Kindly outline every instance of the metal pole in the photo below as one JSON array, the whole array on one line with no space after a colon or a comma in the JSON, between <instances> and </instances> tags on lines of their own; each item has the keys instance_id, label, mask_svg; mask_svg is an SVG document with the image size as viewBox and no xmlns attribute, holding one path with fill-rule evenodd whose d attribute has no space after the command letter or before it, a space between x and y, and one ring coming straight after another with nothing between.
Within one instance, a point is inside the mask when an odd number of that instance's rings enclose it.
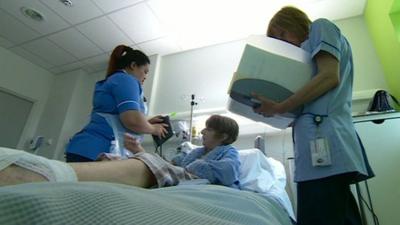
<instances>
[{"instance_id":1,"label":"metal pole","mask_svg":"<svg viewBox=\"0 0 400 225\"><path fill-rule=\"evenodd\" d=\"M189 131L189 142L192 143L192 125L193 115L193 111L194 105L198 104L195 101L194 103L195 96L193 93L191 96L191 100L190 104L191 108L190 112Z\"/></svg>"}]
</instances>

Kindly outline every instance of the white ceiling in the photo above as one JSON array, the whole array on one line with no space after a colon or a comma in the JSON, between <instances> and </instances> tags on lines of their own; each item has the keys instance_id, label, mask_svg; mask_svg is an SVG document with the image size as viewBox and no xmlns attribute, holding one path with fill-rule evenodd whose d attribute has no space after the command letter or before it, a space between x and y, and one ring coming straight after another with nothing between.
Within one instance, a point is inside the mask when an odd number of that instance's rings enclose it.
<instances>
[{"instance_id":1,"label":"white ceiling","mask_svg":"<svg viewBox=\"0 0 400 225\"><path fill-rule=\"evenodd\" d=\"M68 8L58 0L0 0L0 45L55 74L81 68L90 73L106 69L108 56L114 47L119 44L125 44L141 50L150 55L157 54L164 55L224 42L242 39L252 34L264 34L270 16L284 5L291 4L299 7L308 13L312 19L323 17L333 20L346 18L362 14L367 0L193 0L72 0L73 6ZM26 7L34 9L42 14L46 20L40 22L35 21L21 14L21 7Z\"/></svg>"}]
</instances>

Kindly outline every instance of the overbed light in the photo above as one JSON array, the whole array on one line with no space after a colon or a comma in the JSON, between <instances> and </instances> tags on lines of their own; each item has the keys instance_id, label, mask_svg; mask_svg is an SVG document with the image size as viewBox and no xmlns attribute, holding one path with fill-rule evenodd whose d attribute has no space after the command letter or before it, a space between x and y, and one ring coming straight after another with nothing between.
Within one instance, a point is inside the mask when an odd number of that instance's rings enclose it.
<instances>
[{"instance_id":1,"label":"overbed light","mask_svg":"<svg viewBox=\"0 0 400 225\"><path fill-rule=\"evenodd\" d=\"M266 28L269 14L277 9L270 1L253 0L243 1L221 0L206 0L200 1L196 0L172 0L168 1L158 0L151 0L148 3L159 19L168 35L176 40L184 49L200 47L212 43L218 43L245 38L250 34L256 33L260 34L264 33Z\"/></svg>"},{"instance_id":2,"label":"overbed light","mask_svg":"<svg viewBox=\"0 0 400 225\"><path fill-rule=\"evenodd\" d=\"M191 49L224 42L243 39L253 34L265 34L268 23L272 15L284 5L293 5L305 9L308 5L315 4L322 0L247 0L245 1L231 0L151 0L147 3L157 16L168 36L179 44L184 49Z\"/></svg>"}]
</instances>

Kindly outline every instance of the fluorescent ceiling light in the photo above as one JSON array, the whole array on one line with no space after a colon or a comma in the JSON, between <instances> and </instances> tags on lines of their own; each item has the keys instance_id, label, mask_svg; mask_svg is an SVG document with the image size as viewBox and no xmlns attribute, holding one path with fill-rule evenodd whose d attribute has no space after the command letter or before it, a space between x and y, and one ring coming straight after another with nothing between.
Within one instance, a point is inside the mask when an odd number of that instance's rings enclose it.
<instances>
[{"instance_id":1,"label":"fluorescent ceiling light","mask_svg":"<svg viewBox=\"0 0 400 225\"><path fill-rule=\"evenodd\" d=\"M322 0L249 0L245 1L225 0L171 0L167 1L163 0L150 0L147 3L157 16L169 38L176 41L181 48L186 49L191 49L224 42L243 39L252 34L265 34L271 16L281 8L286 5L292 5L300 8L306 11L312 4Z\"/></svg>"}]
</instances>

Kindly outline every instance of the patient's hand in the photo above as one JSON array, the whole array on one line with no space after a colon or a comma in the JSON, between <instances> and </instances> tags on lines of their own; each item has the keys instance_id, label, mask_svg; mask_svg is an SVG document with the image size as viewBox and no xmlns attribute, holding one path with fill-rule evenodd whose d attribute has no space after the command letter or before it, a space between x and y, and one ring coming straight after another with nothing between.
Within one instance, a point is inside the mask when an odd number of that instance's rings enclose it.
<instances>
[{"instance_id":1,"label":"patient's hand","mask_svg":"<svg viewBox=\"0 0 400 225\"><path fill-rule=\"evenodd\" d=\"M134 154L145 151L144 149L134 136L131 135L127 133L125 133L124 136L124 144L125 148Z\"/></svg>"}]
</instances>

